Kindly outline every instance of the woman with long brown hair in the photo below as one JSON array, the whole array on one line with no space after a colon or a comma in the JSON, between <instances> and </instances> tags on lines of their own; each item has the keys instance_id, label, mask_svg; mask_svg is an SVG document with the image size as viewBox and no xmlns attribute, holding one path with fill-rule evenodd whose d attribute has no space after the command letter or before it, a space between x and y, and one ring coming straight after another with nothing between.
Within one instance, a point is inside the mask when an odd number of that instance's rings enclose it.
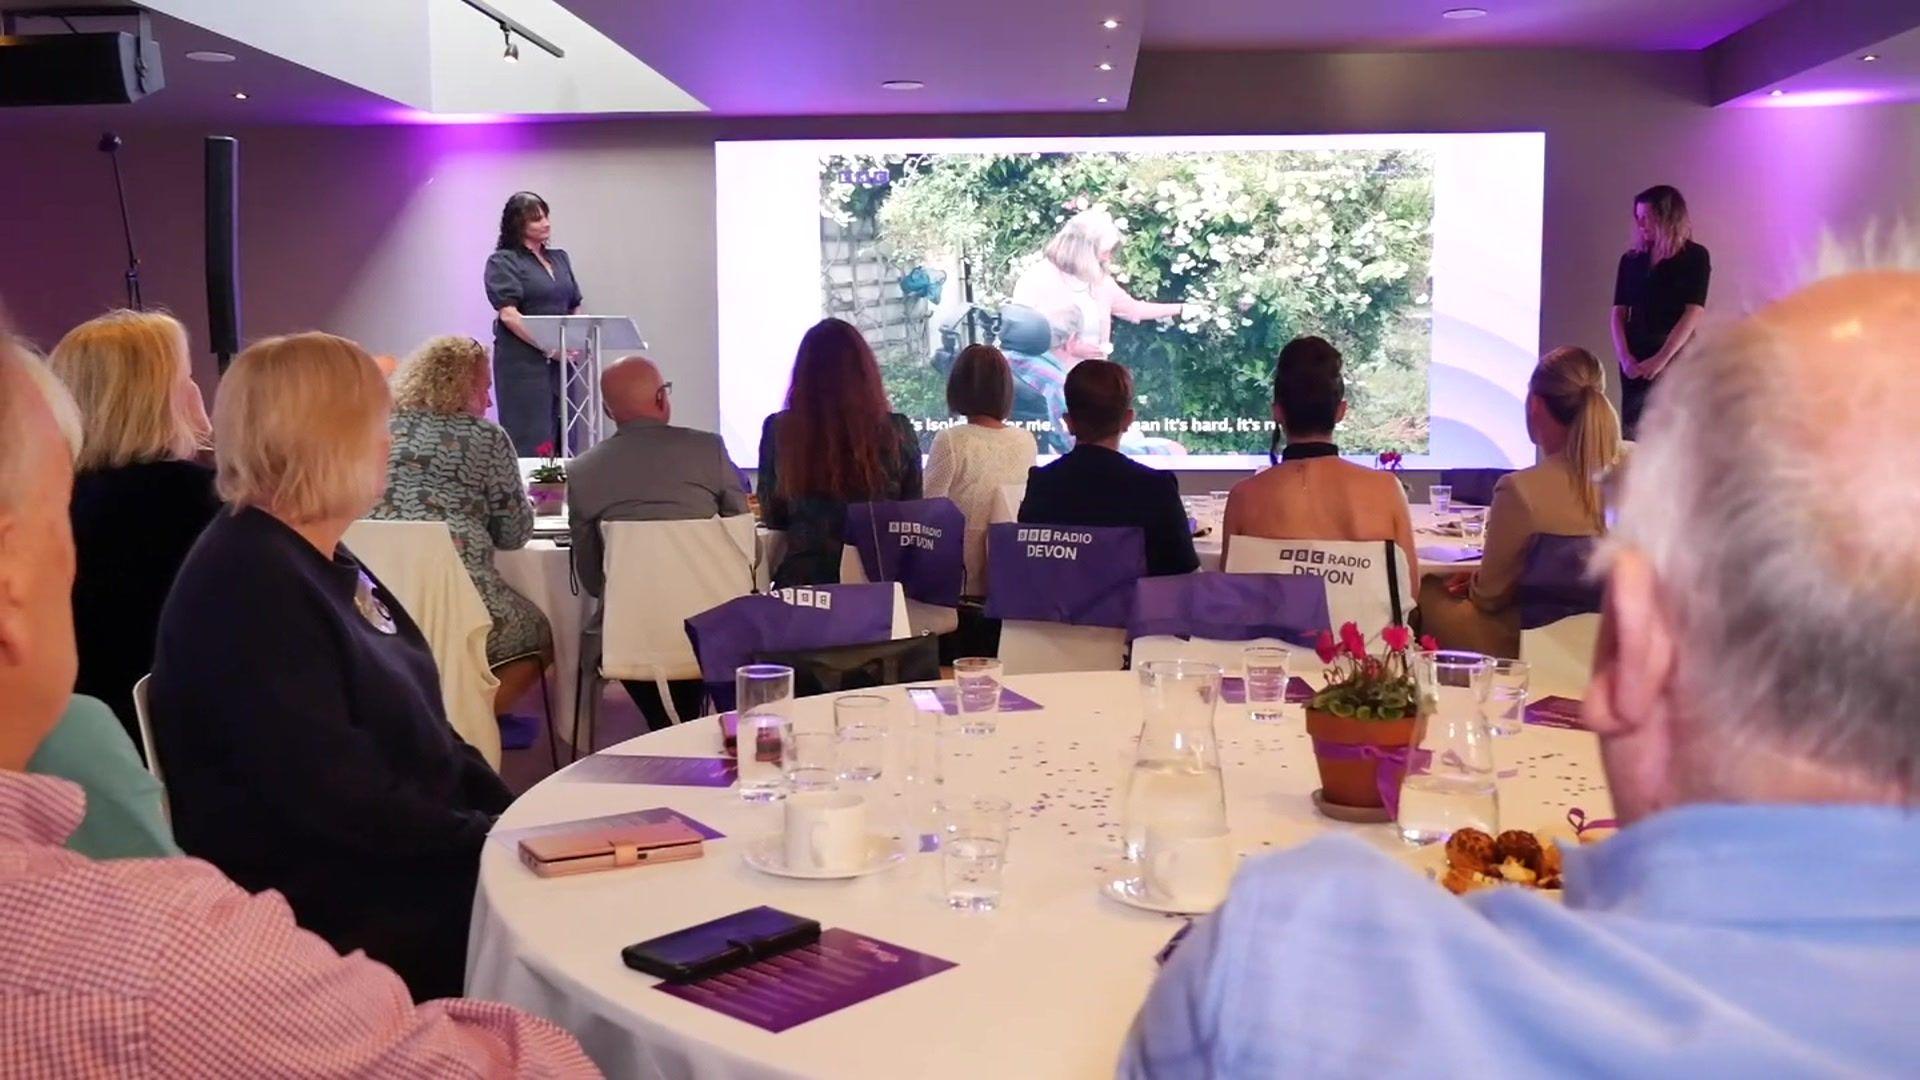
<instances>
[{"instance_id":1,"label":"woman with long brown hair","mask_svg":"<svg viewBox=\"0 0 1920 1080\"><path fill-rule=\"evenodd\" d=\"M1632 439L1650 390L1663 371L1688 345L1703 319L1711 272L1709 250L1693 241L1687 202L1675 187L1660 184L1640 193L1634 201L1635 245L1620 259L1611 319L1613 343L1622 374L1622 415L1625 438Z\"/></svg>"},{"instance_id":2,"label":"woman with long brown hair","mask_svg":"<svg viewBox=\"0 0 1920 1080\"><path fill-rule=\"evenodd\" d=\"M773 577L777 587L838 582L846 505L852 502L920 499L923 479L918 438L907 418L891 410L873 352L857 328L844 321L829 317L809 328L797 351L785 410L768 418L763 427L759 460L759 490L766 526L786 532L787 550Z\"/></svg>"}]
</instances>

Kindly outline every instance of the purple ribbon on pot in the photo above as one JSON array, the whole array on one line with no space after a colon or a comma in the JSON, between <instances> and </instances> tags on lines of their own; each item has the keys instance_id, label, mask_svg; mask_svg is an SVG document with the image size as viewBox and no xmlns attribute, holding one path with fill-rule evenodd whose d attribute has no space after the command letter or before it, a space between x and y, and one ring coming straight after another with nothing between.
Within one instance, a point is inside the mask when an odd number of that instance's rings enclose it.
<instances>
[{"instance_id":1,"label":"purple ribbon on pot","mask_svg":"<svg viewBox=\"0 0 1920 1080\"><path fill-rule=\"evenodd\" d=\"M1588 831L1604 828L1619 828L1617 819L1610 818L1589 820L1583 808L1573 807L1567 812L1566 819L1573 828L1577 838Z\"/></svg>"},{"instance_id":2,"label":"purple ribbon on pot","mask_svg":"<svg viewBox=\"0 0 1920 1080\"><path fill-rule=\"evenodd\" d=\"M1417 751L1407 746L1385 747L1368 744L1343 743L1326 741L1316 737L1311 740L1316 756L1333 760L1354 761L1368 760L1376 763L1376 785L1383 804L1390 815L1397 817L1397 808L1402 780L1411 763L1430 760L1430 751Z\"/></svg>"}]
</instances>

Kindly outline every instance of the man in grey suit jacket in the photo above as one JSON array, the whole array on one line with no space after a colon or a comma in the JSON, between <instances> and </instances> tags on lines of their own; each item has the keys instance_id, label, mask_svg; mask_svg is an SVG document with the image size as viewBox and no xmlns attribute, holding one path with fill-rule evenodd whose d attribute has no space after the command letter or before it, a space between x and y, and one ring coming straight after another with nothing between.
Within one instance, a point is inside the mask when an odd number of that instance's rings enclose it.
<instances>
[{"instance_id":1,"label":"man in grey suit jacket","mask_svg":"<svg viewBox=\"0 0 1920 1080\"><path fill-rule=\"evenodd\" d=\"M601 376L602 398L618 430L569 464L568 498L574 567L581 586L596 599L604 592L604 558L600 527L602 521L655 521L701 519L746 513L748 508L742 480L718 434L671 425L671 383L663 380L657 366L644 356L629 356L605 368ZM655 727L665 719L652 683L627 683L627 689ZM676 708L683 717L698 715L700 683L672 684Z\"/></svg>"}]
</instances>

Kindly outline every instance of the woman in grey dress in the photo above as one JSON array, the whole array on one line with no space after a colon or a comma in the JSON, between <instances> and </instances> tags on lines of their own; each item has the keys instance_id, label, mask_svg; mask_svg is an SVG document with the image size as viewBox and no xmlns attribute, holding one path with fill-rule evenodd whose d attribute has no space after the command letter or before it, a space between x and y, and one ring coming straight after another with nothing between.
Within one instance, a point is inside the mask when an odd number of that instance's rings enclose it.
<instances>
[{"instance_id":1,"label":"woman in grey dress","mask_svg":"<svg viewBox=\"0 0 1920 1080\"><path fill-rule=\"evenodd\" d=\"M445 335L426 342L404 364L395 376L387 491L371 516L378 519L446 521L455 545L494 622L487 641L488 660L500 682L495 709L501 715L538 680L551 655L551 630L542 612L503 581L493 563L494 550L517 550L529 541L535 523L507 432L484 417L493 386L487 349L472 338Z\"/></svg>"}]
</instances>

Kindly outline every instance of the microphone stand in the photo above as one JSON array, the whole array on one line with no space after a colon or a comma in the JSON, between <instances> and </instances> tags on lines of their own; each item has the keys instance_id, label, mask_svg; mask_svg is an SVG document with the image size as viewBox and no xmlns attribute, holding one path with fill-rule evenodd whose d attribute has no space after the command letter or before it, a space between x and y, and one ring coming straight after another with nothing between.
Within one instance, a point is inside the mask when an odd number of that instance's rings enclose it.
<instances>
[{"instance_id":1,"label":"microphone stand","mask_svg":"<svg viewBox=\"0 0 1920 1080\"><path fill-rule=\"evenodd\" d=\"M139 264L130 223L130 217L118 154L123 141L116 133L106 132L99 140L97 149L109 155L112 164L127 255L127 266L124 276L128 299L128 307L133 310L142 310L143 306L139 276Z\"/></svg>"}]
</instances>

